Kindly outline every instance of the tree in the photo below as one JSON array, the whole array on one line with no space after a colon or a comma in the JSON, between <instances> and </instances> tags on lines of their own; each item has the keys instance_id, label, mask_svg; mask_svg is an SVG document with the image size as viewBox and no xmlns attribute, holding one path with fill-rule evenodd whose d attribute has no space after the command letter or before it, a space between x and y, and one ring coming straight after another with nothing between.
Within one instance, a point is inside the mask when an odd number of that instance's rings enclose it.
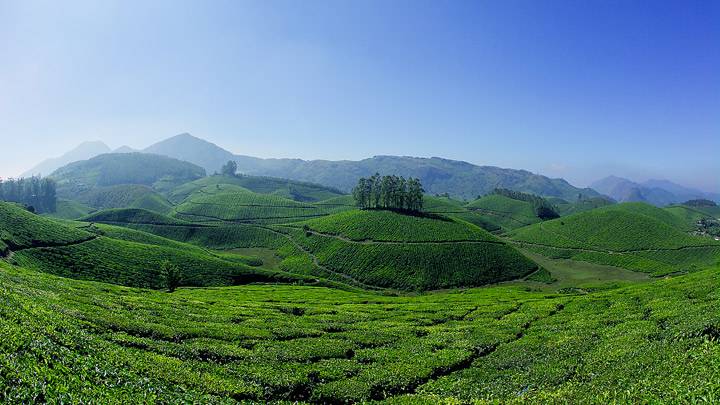
<instances>
[{"instance_id":1,"label":"tree","mask_svg":"<svg viewBox=\"0 0 720 405\"><path fill-rule=\"evenodd\" d=\"M181 280L181 276L180 271L177 266L173 264L166 260L162 262L161 269L161 274L164 278L165 284L167 288L170 293L174 292L179 285Z\"/></svg>"},{"instance_id":2,"label":"tree","mask_svg":"<svg viewBox=\"0 0 720 405\"><path fill-rule=\"evenodd\" d=\"M229 177L233 177L235 174L237 170L237 164L235 161L229 160L226 164L222 166L221 170L221 174L224 176Z\"/></svg>"},{"instance_id":3,"label":"tree","mask_svg":"<svg viewBox=\"0 0 720 405\"><path fill-rule=\"evenodd\" d=\"M353 188L352 194L356 204L363 208L407 210L421 212L423 205L423 190L419 180L411 177L407 180L403 177L392 175L380 177L377 173L368 179L360 178L356 187Z\"/></svg>"}]
</instances>

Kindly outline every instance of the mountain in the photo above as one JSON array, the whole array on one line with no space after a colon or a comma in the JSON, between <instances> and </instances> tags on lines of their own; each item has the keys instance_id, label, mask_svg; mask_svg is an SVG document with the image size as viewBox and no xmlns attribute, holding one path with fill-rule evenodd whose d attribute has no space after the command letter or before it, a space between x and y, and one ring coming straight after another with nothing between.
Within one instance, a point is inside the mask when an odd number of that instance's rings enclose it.
<instances>
[{"instance_id":1,"label":"mountain","mask_svg":"<svg viewBox=\"0 0 720 405\"><path fill-rule=\"evenodd\" d=\"M219 172L222 166L229 160L234 160L235 156L231 153L209 142L186 133L182 133L152 145L142 150L143 153L148 153L166 156L193 163L204 168L207 173Z\"/></svg>"},{"instance_id":2,"label":"mountain","mask_svg":"<svg viewBox=\"0 0 720 405\"><path fill-rule=\"evenodd\" d=\"M664 206L669 204L678 203L692 199L703 198L720 201L720 194L712 193L708 193L698 190L688 188L671 182L667 180L649 180L643 183L639 183L623 178L615 176L609 176L605 178L594 182L589 187L609 196L619 202L646 202L653 205L660 206Z\"/></svg>"},{"instance_id":3,"label":"mountain","mask_svg":"<svg viewBox=\"0 0 720 405\"><path fill-rule=\"evenodd\" d=\"M111 152L111 150L107 145L100 141L94 141L90 142L84 142L75 148L59 157L47 159L20 175L20 177L29 177L40 174L46 176L50 174L59 168L70 163L81 160L86 160L101 154Z\"/></svg>"},{"instance_id":4,"label":"mountain","mask_svg":"<svg viewBox=\"0 0 720 405\"><path fill-rule=\"evenodd\" d=\"M447 193L451 196L471 201L495 188L504 188L551 197L558 197L576 201L579 193L589 197L600 196L595 190L576 188L562 179L552 179L523 170L506 169L490 166L479 166L464 162L435 157L429 158L389 156L377 156L359 161L340 161L288 159L265 159L240 155L234 155L214 144L185 133L173 137L146 148L143 152L163 155L190 162L203 167L209 172L217 171L229 160L236 160L238 172L251 175L279 177L316 183L337 188L344 191L350 191L361 177L371 177L376 171L382 175L392 174L419 178L428 194L442 194Z\"/></svg>"},{"instance_id":5,"label":"mountain","mask_svg":"<svg viewBox=\"0 0 720 405\"><path fill-rule=\"evenodd\" d=\"M118 148L111 152L114 153L131 153L140 152L139 150L132 148L126 145L125 145Z\"/></svg>"},{"instance_id":6,"label":"mountain","mask_svg":"<svg viewBox=\"0 0 720 405\"><path fill-rule=\"evenodd\" d=\"M136 153L111 153L97 156L87 160L78 161L64 166L54 172L51 176L57 183L57 192L58 196L69 199L87 189L125 184L135 184L151 186L158 191L165 191L170 188L205 177L205 169L190 163L167 157L150 154Z\"/></svg>"}]
</instances>

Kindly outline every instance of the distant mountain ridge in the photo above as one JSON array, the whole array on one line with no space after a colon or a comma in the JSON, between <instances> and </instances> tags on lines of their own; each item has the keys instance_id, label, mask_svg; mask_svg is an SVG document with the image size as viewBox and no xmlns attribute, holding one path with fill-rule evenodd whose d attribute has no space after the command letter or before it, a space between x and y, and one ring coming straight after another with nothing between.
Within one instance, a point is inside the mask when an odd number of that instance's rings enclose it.
<instances>
[{"instance_id":1,"label":"distant mountain ridge","mask_svg":"<svg viewBox=\"0 0 720 405\"><path fill-rule=\"evenodd\" d=\"M685 187L671 182L667 180L656 180L652 179L641 183L634 182L627 179L615 176L609 176L605 178L594 182L589 187L609 196L619 202L646 202L653 205L660 206L681 203L688 200L703 198L720 202L720 194L705 192L698 190Z\"/></svg>"},{"instance_id":2,"label":"distant mountain ridge","mask_svg":"<svg viewBox=\"0 0 720 405\"><path fill-rule=\"evenodd\" d=\"M235 155L209 142L184 133L157 143L143 150L146 153L154 153L188 161L203 167L210 173L217 171L229 160L236 161L239 173L251 175L279 177L316 183L337 188L349 192L360 177L369 177L377 172L383 175L392 174L419 178L428 194L447 194L471 201L495 188L503 188L572 200L577 200L580 194L585 197L601 196L595 190L574 187L562 179L552 179L523 170L507 169L490 166L479 166L464 162L435 157L429 158L389 156L378 156L358 161L342 161L287 159L265 159L241 155Z\"/></svg>"},{"instance_id":3,"label":"distant mountain ridge","mask_svg":"<svg viewBox=\"0 0 720 405\"><path fill-rule=\"evenodd\" d=\"M101 154L112 152L111 148L101 141L92 141L90 142L84 142L75 148L56 158L51 158L47 159L20 175L20 177L30 177L34 175L38 175L47 176L59 168L75 161L86 160Z\"/></svg>"}]
</instances>

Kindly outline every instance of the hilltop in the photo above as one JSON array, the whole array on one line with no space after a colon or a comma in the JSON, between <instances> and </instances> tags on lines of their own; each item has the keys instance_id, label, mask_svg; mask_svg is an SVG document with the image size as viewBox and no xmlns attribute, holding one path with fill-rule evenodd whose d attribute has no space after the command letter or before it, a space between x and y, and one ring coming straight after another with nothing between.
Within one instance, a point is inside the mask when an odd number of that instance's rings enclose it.
<instances>
[{"instance_id":1,"label":"hilltop","mask_svg":"<svg viewBox=\"0 0 720 405\"><path fill-rule=\"evenodd\" d=\"M266 176L290 179L319 184L348 192L356 185L358 177L371 177L376 171L382 175L391 174L419 178L429 195L442 195L446 193L455 198L471 201L495 188L505 188L550 197L558 197L573 201L580 194L590 197L601 196L595 190L574 187L562 179L553 179L523 170L507 169L491 166L479 166L465 162L435 157L430 158L390 156L378 156L358 161L305 160L288 158L266 159L234 154L208 141L184 133L167 139L143 149L142 153L162 155L189 162L204 168L207 173L217 172L229 160L236 161L239 173L255 176Z\"/></svg>"}]
</instances>

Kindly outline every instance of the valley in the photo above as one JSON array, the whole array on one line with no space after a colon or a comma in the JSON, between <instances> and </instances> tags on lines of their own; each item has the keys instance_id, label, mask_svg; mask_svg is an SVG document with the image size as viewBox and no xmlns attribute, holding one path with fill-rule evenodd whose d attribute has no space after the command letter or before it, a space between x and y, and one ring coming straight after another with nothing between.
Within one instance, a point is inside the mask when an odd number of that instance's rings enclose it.
<instances>
[{"instance_id":1,"label":"valley","mask_svg":"<svg viewBox=\"0 0 720 405\"><path fill-rule=\"evenodd\" d=\"M616 203L596 195L574 203L555 196L496 188L472 201L424 194L419 210L360 208L354 197L337 188L303 181L235 173L207 175L201 166L149 154L116 154L69 164L51 176L59 189L54 211L37 214L20 204L0 202L0 402L273 403L341 404L360 403L414 404L459 403L596 403L715 402L720 400L720 241L695 235L718 216L717 208L677 204L660 208L641 202ZM179 288L169 290L168 267L178 271Z\"/></svg>"}]
</instances>

